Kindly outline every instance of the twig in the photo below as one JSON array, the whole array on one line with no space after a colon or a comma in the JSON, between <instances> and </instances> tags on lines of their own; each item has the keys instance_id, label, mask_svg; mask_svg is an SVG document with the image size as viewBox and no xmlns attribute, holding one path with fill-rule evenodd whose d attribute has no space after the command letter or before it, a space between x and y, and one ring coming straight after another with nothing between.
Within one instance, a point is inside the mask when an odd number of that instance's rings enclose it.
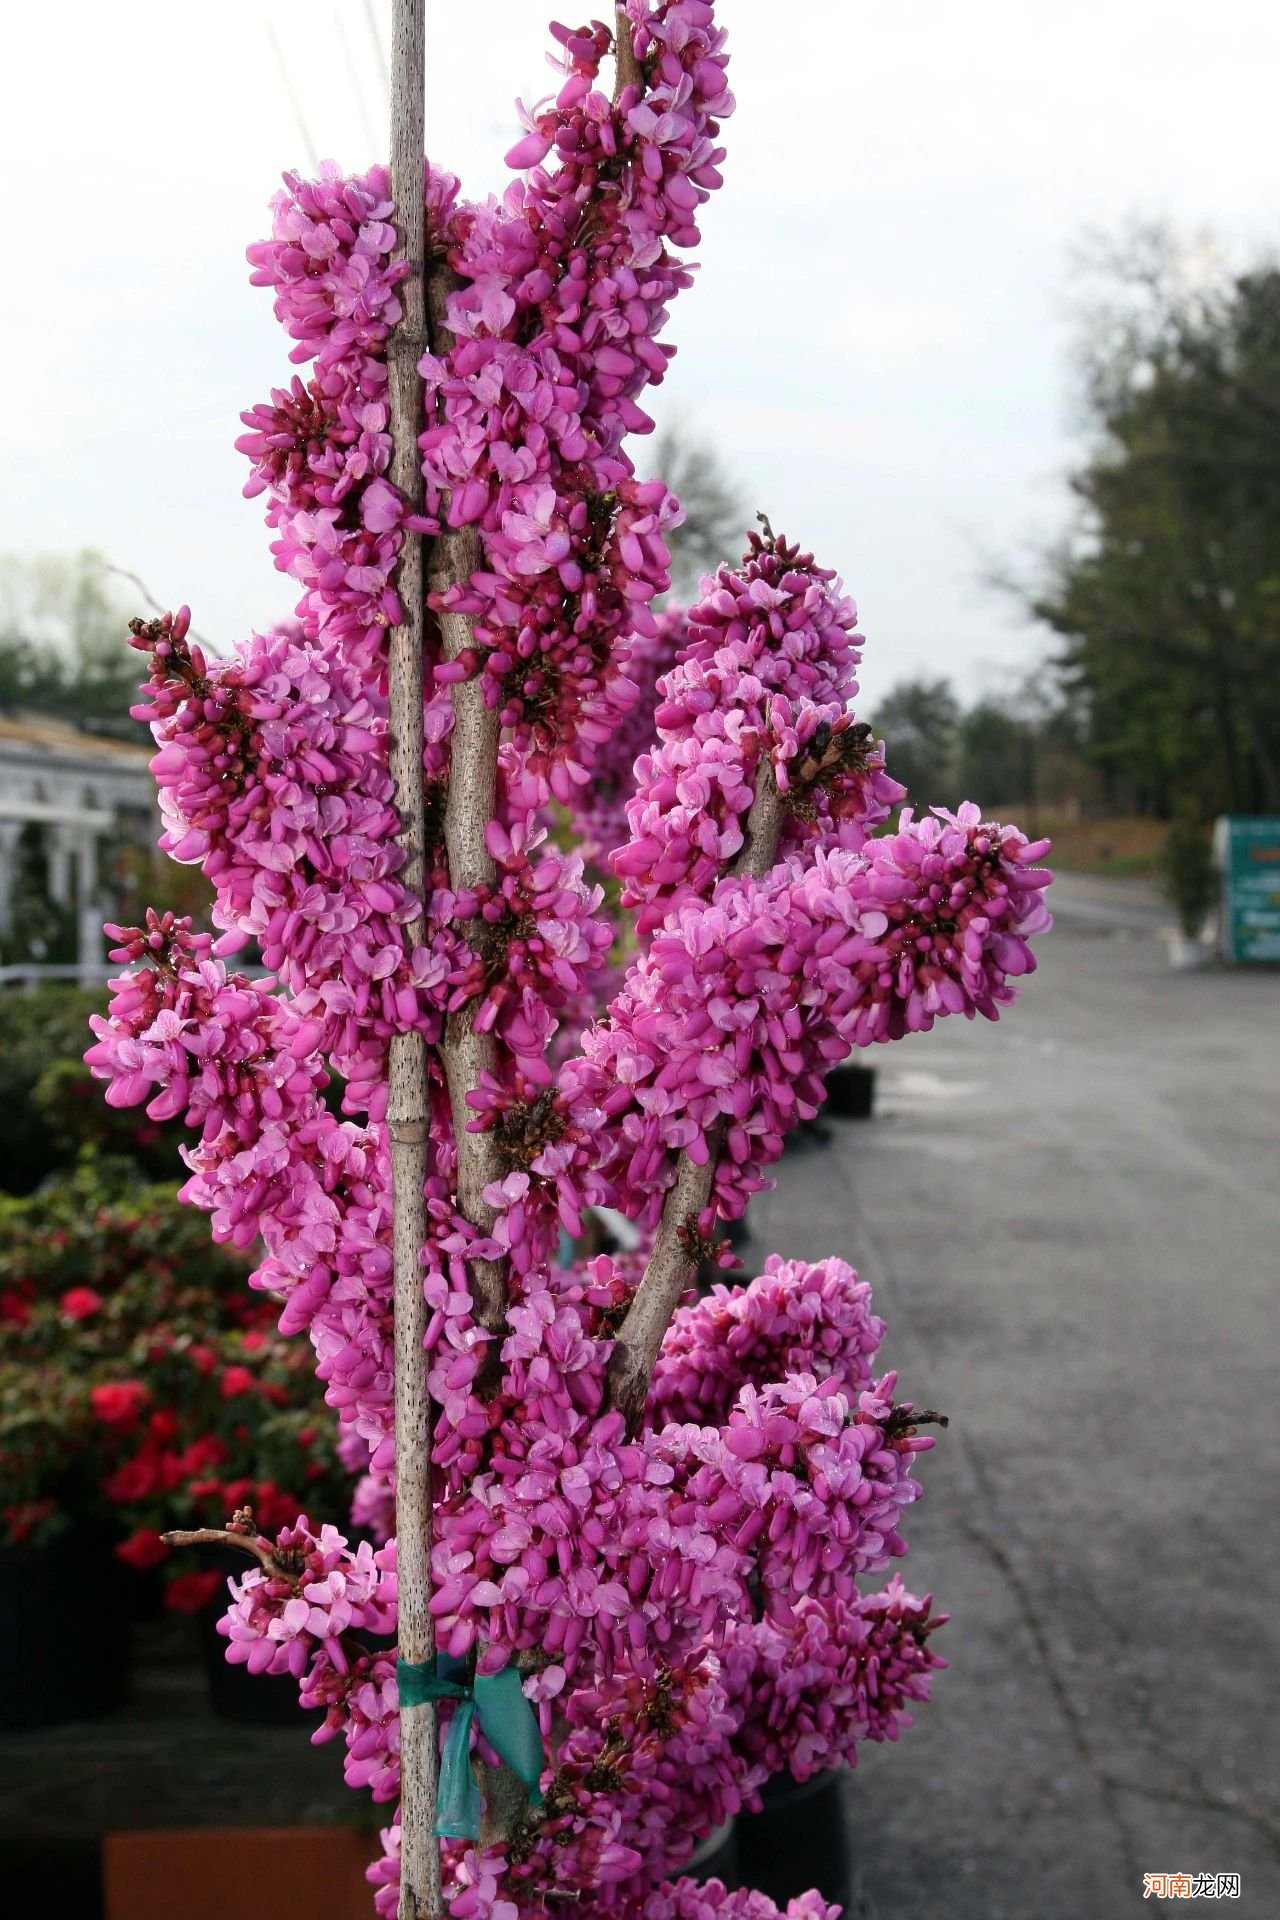
<instances>
[{"instance_id":1,"label":"twig","mask_svg":"<svg viewBox=\"0 0 1280 1920\"><path fill-rule=\"evenodd\" d=\"M204 1528L167 1530L159 1536L166 1545L173 1547L212 1545L233 1546L257 1558L269 1576L298 1584L300 1570L287 1566L278 1560L273 1549L261 1538L234 1528Z\"/></svg>"},{"instance_id":2,"label":"twig","mask_svg":"<svg viewBox=\"0 0 1280 1920\"><path fill-rule=\"evenodd\" d=\"M342 51L342 59L355 97L361 123L362 134L367 142L370 154L376 152L377 142L360 73L347 36L342 9L334 8L334 23Z\"/></svg>"},{"instance_id":3,"label":"twig","mask_svg":"<svg viewBox=\"0 0 1280 1920\"><path fill-rule=\"evenodd\" d=\"M298 126L309 163L313 171L319 171L320 161L305 115L292 83L290 71L272 23L269 19L265 22L267 34L282 86Z\"/></svg>"},{"instance_id":4,"label":"twig","mask_svg":"<svg viewBox=\"0 0 1280 1920\"><path fill-rule=\"evenodd\" d=\"M724 1128L720 1121L708 1135L706 1164L696 1164L685 1149L677 1157L675 1180L667 1194L645 1274L620 1329L611 1356L608 1375L610 1404L622 1412L633 1432L644 1412L652 1374L669 1322L697 1264L692 1237L698 1215L710 1204ZM744 844L731 870L738 877L762 878L775 862L787 811L785 797L779 792L767 743L761 742L752 803L744 830Z\"/></svg>"},{"instance_id":5,"label":"twig","mask_svg":"<svg viewBox=\"0 0 1280 1920\"><path fill-rule=\"evenodd\" d=\"M102 557L99 562L104 572L116 575L130 582L138 591L149 607L158 615L163 615L168 611L154 595L137 573L116 564ZM217 658L223 657L221 649L193 626L189 626L187 632L190 639L196 641L207 654Z\"/></svg>"},{"instance_id":6,"label":"twig","mask_svg":"<svg viewBox=\"0 0 1280 1920\"><path fill-rule=\"evenodd\" d=\"M432 1422L424 1352L427 1317L420 1255L427 1236L425 1196L429 1115L428 1055L421 1032L394 1034L389 1047L387 1119L393 1175L393 1216L398 1654L414 1666L434 1657L435 1635L430 1603L432 1524L431 1456ZM425 0L392 0L391 191L399 233L394 257L409 266L400 288L401 314L387 345L392 449L390 477L414 512L422 511L422 479L417 439L422 396L417 366L426 346L424 152ZM401 878L421 904L404 931L409 949L423 941L425 806L423 760L423 660L425 617L422 536L405 529L396 581L402 621L388 637L389 759L400 817ZM401 1818L401 1880L398 1920L437 1920L442 1908L440 1854L434 1831L438 1789L438 1747L435 1704L424 1702L400 1708Z\"/></svg>"},{"instance_id":7,"label":"twig","mask_svg":"<svg viewBox=\"0 0 1280 1920\"><path fill-rule=\"evenodd\" d=\"M384 92L389 92L390 82L385 51L375 18L371 0L364 0L364 11L366 23L380 72Z\"/></svg>"}]
</instances>

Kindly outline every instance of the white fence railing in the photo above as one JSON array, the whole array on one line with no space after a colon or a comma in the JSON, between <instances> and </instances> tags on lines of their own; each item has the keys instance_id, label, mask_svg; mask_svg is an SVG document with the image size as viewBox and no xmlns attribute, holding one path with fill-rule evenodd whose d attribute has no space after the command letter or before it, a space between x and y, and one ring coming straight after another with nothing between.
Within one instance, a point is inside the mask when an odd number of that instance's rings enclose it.
<instances>
[{"instance_id":1,"label":"white fence railing","mask_svg":"<svg viewBox=\"0 0 1280 1920\"><path fill-rule=\"evenodd\" d=\"M0 988L17 988L33 992L43 982L71 982L82 985L91 985L104 982L120 970L117 963L45 963L23 962L0 966Z\"/></svg>"}]
</instances>

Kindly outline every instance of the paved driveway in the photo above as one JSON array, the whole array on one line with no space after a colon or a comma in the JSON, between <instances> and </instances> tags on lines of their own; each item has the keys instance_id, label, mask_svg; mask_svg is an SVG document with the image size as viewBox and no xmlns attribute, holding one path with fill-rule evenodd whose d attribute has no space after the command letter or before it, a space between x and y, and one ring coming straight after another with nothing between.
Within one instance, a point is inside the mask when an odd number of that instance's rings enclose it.
<instances>
[{"instance_id":1,"label":"paved driveway","mask_svg":"<svg viewBox=\"0 0 1280 1920\"><path fill-rule=\"evenodd\" d=\"M922 1466L927 1498L909 1518L909 1579L954 1616L937 1643L953 1663L903 1744L867 1750L851 1787L863 1878L883 1920L1112 1920L1149 1911L1225 1912L1260 1920L1280 1915L1280 1743L1277 1739L1277 1281L1280 1276L1280 974L1171 972L1159 929L1168 916L1142 887L1067 880L1054 889L1060 919L1020 1006L996 1027L956 1020L872 1055L881 1072L878 1119L834 1124L832 1143L788 1156L777 1191L753 1203L753 1249L814 1257L840 1251L872 1282L907 1394L950 1412L952 1427ZM1239 1872L1240 1899L1143 1903L1145 1872Z\"/></svg>"}]
</instances>

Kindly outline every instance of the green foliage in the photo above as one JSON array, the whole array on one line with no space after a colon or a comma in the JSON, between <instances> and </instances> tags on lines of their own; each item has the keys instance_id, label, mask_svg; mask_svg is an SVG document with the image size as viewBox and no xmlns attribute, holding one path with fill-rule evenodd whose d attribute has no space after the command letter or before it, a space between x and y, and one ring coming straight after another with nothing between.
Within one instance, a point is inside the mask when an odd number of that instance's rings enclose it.
<instances>
[{"instance_id":1,"label":"green foliage","mask_svg":"<svg viewBox=\"0 0 1280 1920\"><path fill-rule=\"evenodd\" d=\"M0 1507L0 1544L21 1540L43 1541L64 1528L70 1515L87 1516L95 1506L97 1477L107 1468L105 1458L96 1446L88 1383L55 1363L32 1364L30 1360L9 1357L9 1342L0 1305L0 1424L0 1477L3 1487L3 1503Z\"/></svg>"},{"instance_id":2,"label":"green foliage","mask_svg":"<svg viewBox=\"0 0 1280 1920\"><path fill-rule=\"evenodd\" d=\"M701 442L689 440L672 428L659 435L654 454L654 470L678 497L684 510L684 521L665 535L670 553L673 590L678 600L687 601L695 597L701 575L715 570L722 561L734 562L744 549L750 517L712 449Z\"/></svg>"},{"instance_id":3,"label":"green foliage","mask_svg":"<svg viewBox=\"0 0 1280 1920\"><path fill-rule=\"evenodd\" d=\"M10 929L0 938L0 964L32 962L61 965L75 960L77 952L77 921L74 906L58 904L48 897L44 829L30 822L21 830L17 843Z\"/></svg>"},{"instance_id":4,"label":"green foliage","mask_svg":"<svg viewBox=\"0 0 1280 1920\"><path fill-rule=\"evenodd\" d=\"M959 799L956 764L960 740L961 708L950 682L945 677L931 680L917 679L899 683L877 708L871 723L874 734L885 739L888 768L894 778L907 787L907 802L920 811L934 805L950 805Z\"/></svg>"},{"instance_id":5,"label":"green foliage","mask_svg":"<svg viewBox=\"0 0 1280 1920\"><path fill-rule=\"evenodd\" d=\"M107 569L99 556L86 550L71 558L49 556L30 560L0 555L0 707L25 707L131 740L143 740L142 727L128 717L128 708L137 700L138 656L127 645L127 620L131 611L110 586Z\"/></svg>"},{"instance_id":6,"label":"green foliage","mask_svg":"<svg viewBox=\"0 0 1280 1920\"><path fill-rule=\"evenodd\" d=\"M1059 666L1082 719L1087 749L1122 804L1165 814L1190 795L1204 814L1280 809L1280 269L1267 264L1240 275L1190 273L1168 237L1151 233L1132 238L1121 255L1102 262L1107 292L1090 322L1082 353L1084 413L1093 449L1071 481L1079 503L1078 524L1049 561L1033 609L1062 637Z\"/></svg>"},{"instance_id":7,"label":"green foliage","mask_svg":"<svg viewBox=\"0 0 1280 1920\"><path fill-rule=\"evenodd\" d=\"M122 1557L141 1567L166 1558L157 1536L166 1528L221 1523L239 1505L250 1504L267 1530L294 1519L313 1489L329 1510L349 1499L349 1479L336 1454L336 1421L324 1404L309 1344L277 1333L278 1300L247 1289L247 1259L209 1243L206 1218L180 1203L173 1188L143 1185L122 1166L86 1157L72 1176L26 1199L0 1197L0 1537L29 1538L47 1534L69 1517L102 1523L122 1536ZM176 1604L196 1603L209 1586L176 1561Z\"/></svg>"},{"instance_id":8,"label":"green foliage","mask_svg":"<svg viewBox=\"0 0 1280 1920\"><path fill-rule=\"evenodd\" d=\"M1217 893L1217 878L1212 856L1210 832L1193 807L1183 806L1170 826L1163 853L1160 873L1162 893L1176 911L1182 932L1191 940L1199 936Z\"/></svg>"},{"instance_id":9,"label":"green foliage","mask_svg":"<svg viewBox=\"0 0 1280 1920\"><path fill-rule=\"evenodd\" d=\"M181 1131L174 1125L151 1122L142 1109L117 1110L106 1106L101 1085L93 1080L81 1057L92 1041L88 1015L105 1010L106 992L49 984L29 993L15 990L0 994L0 1183L9 1193L28 1193L51 1173L72 1166L86 1145L126 1159L151 1177L175 1176L182 1170L177 1150Z\"/></svg>"},{"instance_id":10,"label":"green foliage","mask_svg":"<svg viewBox=\"0 0 1280 1920\"><path fill-rule=\"evenodd\" d=\"M987 813L1035 801L1035 742L1033 726L1007 705L989 696L964 712L957 731L956 754L956 798L973 799Z\"/></svg>"}]
</instances>

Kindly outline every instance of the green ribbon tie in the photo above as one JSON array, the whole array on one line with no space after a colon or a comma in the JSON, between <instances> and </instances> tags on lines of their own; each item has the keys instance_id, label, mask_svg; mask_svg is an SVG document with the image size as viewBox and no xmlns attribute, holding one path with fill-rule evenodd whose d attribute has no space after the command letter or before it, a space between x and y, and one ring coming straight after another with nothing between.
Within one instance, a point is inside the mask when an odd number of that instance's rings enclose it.
<instances>
[{"instance_id":1,"label":"green ribbon tie","mask_svg":"<svg viewBox=\"0 0 1280 1920\"><path fill-rule=\"evenodd\" d=\"M531 1805L538 1806L543 1798L539 1784L544 1755L537 1717L523 1691L519 1673L510 1663L492 1675L477 1674L469 1684L465 1679L466 1663L447 1655L412 1664L397 1658L396 1669L400 1705L409 1706L448 1700L457 1702L441 1759L435 1834L442 1838L479 1839L482 1798L470 1761L471 1722L475 1719L488 1742L525 1785Z\"/></svg>"}]
</instances>

